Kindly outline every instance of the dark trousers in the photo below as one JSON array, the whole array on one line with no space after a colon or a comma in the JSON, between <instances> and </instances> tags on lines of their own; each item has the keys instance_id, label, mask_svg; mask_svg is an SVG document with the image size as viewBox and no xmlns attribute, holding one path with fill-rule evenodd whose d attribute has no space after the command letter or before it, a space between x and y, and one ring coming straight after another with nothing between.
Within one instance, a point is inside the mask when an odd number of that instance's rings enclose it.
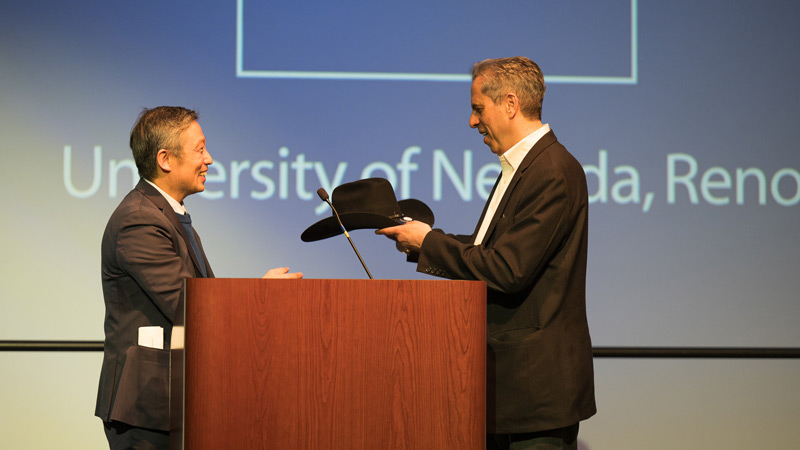
<instances>
[{"instance_id":1,"label":"dark trousers","mask_svg":"<svg viewBox=\"0 0 800 450\"><path fill-rule=\"evenodd\" d=\"M105 433L109 443L110 450L169 450L169 432L136 427L120 422L103 422Z\"/></svg>"},{"instance_id":2,"label":"dark trousers","mask_svg":"<svg viewBox=\"0 0 800 450\"><path fill-rule=\"evenodd\" d=\"M511 434L491 434L487 435L487 450L577 450L577 439L579 424L556 429L529 433Z\"/></svg>"}]
</instances>

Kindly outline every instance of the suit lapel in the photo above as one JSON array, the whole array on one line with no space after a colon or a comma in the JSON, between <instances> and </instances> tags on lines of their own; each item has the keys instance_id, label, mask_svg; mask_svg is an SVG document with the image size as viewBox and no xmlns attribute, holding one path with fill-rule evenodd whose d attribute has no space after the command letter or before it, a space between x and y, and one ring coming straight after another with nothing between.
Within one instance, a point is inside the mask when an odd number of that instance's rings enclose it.
<instances>
[{"instance_id":1,"label":"suit lapel","mask_svg":"<svg viewBox=\"0 0 800 450\"><path fill-rule=\"evenodd\" d=\"M136 187L136 189L143 193L152 203L156 205L179 234L183 240L187 248L194 267L195 274L199 277L202 272L197 259L192 248L191 242L186 234L183 226L178 219L177 215L163 195L144 180L140 180ZM195 237L202 252L203 250L198 237L195 232ZM208 264L206 269L209 274L211 273Z\"/></svg>"},{"instance_id":2,"label":"suit lapel","mask_svg":"<svg viewBox=\"0 0 800 450\"><path fill-rule=\"evenodd\" d=\"M483 222L485 216L487 212L492 199L502 177L501 173L497 178L493 187L488 197L478 221L472 235L471 241L474 242L477 235ZM483 241L486 241L485 237Z\"/></svg>"},{"instance_id":3,"label":"suit lapel","mask_svg":"<svg viewBox=\"0 0 800 450\"><path fill-rule=\"evenodd\" d=\"M499 221L503 217L505 209L517 185L522 178L523 174L533 162L543 151L557 140L553 132L549 131L537 141L525 157L517 169L504 194L487 229L484 242L488 243L493 237L494 232ZM493 194L496 189L501 177L498 177L489 199ZM488 201L483 212L484 215L488 207ZM482 215L480 225L483 219Z\"/></svg>"}]
</instances>

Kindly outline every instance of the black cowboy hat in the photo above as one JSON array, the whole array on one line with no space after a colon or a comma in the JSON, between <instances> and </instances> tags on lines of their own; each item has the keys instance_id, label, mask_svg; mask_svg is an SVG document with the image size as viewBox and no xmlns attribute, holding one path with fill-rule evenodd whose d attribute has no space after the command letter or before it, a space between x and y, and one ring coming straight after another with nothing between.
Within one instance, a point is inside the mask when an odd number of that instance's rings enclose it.
<instances>
[{"instance_id":1,"label":"black cowboy hat","mask_svg":"<svg viewBox=\"0 0 800 450\"><path fill-rule=\"evenodd\" d=\"M343 184L335 188L332 195L332 203L338 213L345 228L349 231L360 229L379 229L395 226L411 220L422 221L432 226L434 222L434 215L428 206L416 199L396 200L395 193L389 181L383 178L369 178ZM310 242L324 239L343 233L335 216L332 216L321 220L307 228L301 235L301 241Z\"/></svg>"}]
</instances>

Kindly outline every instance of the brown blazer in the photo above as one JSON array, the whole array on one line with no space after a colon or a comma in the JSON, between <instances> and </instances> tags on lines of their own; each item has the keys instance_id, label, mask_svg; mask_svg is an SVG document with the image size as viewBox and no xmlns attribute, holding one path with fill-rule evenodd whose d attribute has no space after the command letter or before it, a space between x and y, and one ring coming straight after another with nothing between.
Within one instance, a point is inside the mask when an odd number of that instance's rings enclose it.
<instances>
[{"instance_id":1,"label":"brown blazer","mask_svg":"<svg viewBox=\"0 0 800 450\"><path fill-rule=\"evenodd\" d=\"M106 310L104 328L105 332L104 357L101 371L95 415L106 421L113 420L140 427L163 430L169 430L169 346L173 324L182 292L183 280L202 276L183 227L167 201L159 192L144 180L140 180L136 187L124 198L109 220L102 239L101 252L102 285ZM143 326L160 326L165 329L164 350L138 347L138 329ZM206 263L207 274L213 276L210 266ZM195 232L196 238L202 249L199 238Z\"/></svg>"},{"instance_id":2,"label":"brown blazer","mask_svg":"<svg viewBox=\"0 0 800 450\"><path fill-rule=\"evenodd\" d=\"M529 151L511 181L489 226L483 245L472 245L478 228L472 235L448 235L436 230L427 235L421 247L417 270L446 278L486 281L488 287L487 326L487 433L524 433L564 427L588 418L596 412L594 393L592 350L585 309L585 290L588 226L588 197L585 175L582 167L557 140L553 132L548 132ZM486 206L477 225L486 213Z\"/></svg>"}]
</instances>

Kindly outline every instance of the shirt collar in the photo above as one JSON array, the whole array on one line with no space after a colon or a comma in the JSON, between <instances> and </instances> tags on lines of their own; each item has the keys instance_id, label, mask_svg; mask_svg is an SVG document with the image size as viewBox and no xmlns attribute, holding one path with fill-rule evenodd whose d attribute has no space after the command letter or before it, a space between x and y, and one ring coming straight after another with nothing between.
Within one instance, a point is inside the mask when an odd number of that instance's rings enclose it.
<instances>
[{"instance_id":1,"label":"shirt collar","mask_svg":"<svg viewBox=\"0 0 800 450\"><path fill-rule=\"evenodd\" d=\"M155 188L168 202L174 211L178 214L185 215L187 211L184 205L173 198L168 194L151 181L147 179L144 180Z\"/></svg>"},{"instance_id":2,"label":"shirt collar","mask_svg":"<svg viewBox=\"0 0 800 450\"><path fill-rule=\"evenodd\" d=\"M550 131L549 124L543 124L542 126L524 138L501 155L500 156L501 162L504 158L513 169L515 172L529 151L544 135Z\"/></svg>"}]
</instances>

